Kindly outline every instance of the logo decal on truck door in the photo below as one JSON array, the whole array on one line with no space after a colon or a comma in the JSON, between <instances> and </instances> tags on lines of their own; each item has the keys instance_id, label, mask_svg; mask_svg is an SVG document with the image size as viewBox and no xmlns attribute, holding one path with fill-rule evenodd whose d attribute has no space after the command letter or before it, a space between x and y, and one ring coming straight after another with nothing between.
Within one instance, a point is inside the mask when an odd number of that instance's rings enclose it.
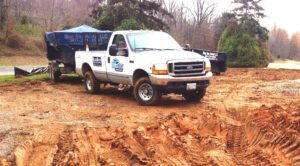
<instances>
[{"instance_id":1,"label":"logo decal on truck door","mask_svg":"<svg viewBox=\"0 0 300 166\"><path fill-rule=\"evenodd\" d=\"M114 60L113 58L112 64L112 68L115 69L116 72L123 72L123 63L122 65L116 57Z\"/></svg>"},{"instance_id":2,"label":"logo decal on truck door","mask_svg":"<svg viewBox=\"0 0 300 166\"><path fill-rule=\"evenodd\" d=\"M93 57L93 66L102 67L102 62L101 57Z\"/></svg>"}]
</instances>

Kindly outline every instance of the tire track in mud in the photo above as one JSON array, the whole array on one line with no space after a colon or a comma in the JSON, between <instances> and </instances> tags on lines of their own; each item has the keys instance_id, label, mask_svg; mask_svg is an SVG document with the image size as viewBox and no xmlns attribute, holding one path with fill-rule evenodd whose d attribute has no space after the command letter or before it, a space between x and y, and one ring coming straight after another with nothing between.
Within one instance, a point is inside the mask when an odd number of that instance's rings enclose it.
<instances>
[{"instance_id":1,"label":"tire track in mud","mask_svg":"<svg viewBox=\"0 0 300 166\"><path fill-rule=\"evenodd\" d=\"M238 165L257 165L266 166L264 165L271 166L276 165L276 158L272 157L271 158L269 153L264 153L262 149L265 149L266 147L255 146L258 145L262 139L263 135L259 132L253 134L253 131L249 131L247 130L245 125L239 126L230 125L228 128L228 133L226 138L227 140L226 144L228 149L230 153L232 153L234 157L237 164ZM258 129L254 129L254 131L256 130Z\"/></svg>"},{"instance_id":2,"label":"tire track in mud","mask_svg":"<svg viewBox=\"0 0 300 166\"><path fill-rule=\"evenodd\" d=\"M228 149L233 155L236 161L237 165L277 165L276 163L280 162L285 163L289 165L300 165L300 154L299 149L300 145L299 140L290 136L286 136L285 131L277 130L280 129L285 129L289 128L294 129L299 134L299 121L293 122L291 123L287 118L283 117L279 117L273 125L279 129L271 129L273 128L264 124L248 122L247 121L248 116L238 111L240 109L236 107L231 109L228 103L234 99L234 95L235 97L239 90L237 87L230 89L228 94L223 102L224 109L229 117L241 123L239 124L227 124L228 132L226 138L226 145ZM278 149L280 153L272 154L266 151L267 148L271 151ZM262 119L259 121L264 122L268 121L268 119ZM269 139L267 138L273 135L273 139Z\"/></svg>"},{"instance_id":3,"label":"tire track in mud","mask_svg":"<svg viewBox=\"0 0 300 166\"><path fill-rule=\"evenodd\" d=\"M53 138L51 142L43 142L43 140L47 140L52 135L43 135L36 139L26 141L23 145L17 147L14 153L14 158L12 162L18 165L70 165L99 165L109 163L101 157L101 140L108 140L112 139L107 137L106 138L102 137L98 129L79 126L68 126L63 131L58 133L57 138Z\"/></svg>"},{"instance_id":4,"label":"tire track in mud","mask_svg":"<svg viewBox=\"0 0 300 166\"><path fill-rule=\"evenodd\" d=\"M264 135L264 136L260 143L260 147L269 148L275 151L278 158L282 160L286 163L292 165L300 165L300 144L298 128L297 124L299 123L299 118L294 119L291 114L286 115L286 110L276 105L270 108L262 108L256 111L267 113L265 119L257 118L253 118L255 122L251 122L256 124L256 128L260 128L257 131L258 135ZM272 126L269 125L272 124Z\"/></svg>"},{"instance_id":5,"label":"tire track in mud","mask_svg":"<svg viewBox=\"0 0 300 166\"><path fill-rule=\"evenodd\" d=\"M154 154L153 158L156 162L156 164L161 165L161 164L166 165L219 165L216 163L221 163L220 161L221 157L212 157L206 152L209 152L220 146L219 142L210 137L206 137L199 135L197 129L193 126L185 124L184 120L185 116L180 116L176 114L172 113L159 122L156 126L154 130L148 128L144 129L143 127L138 128L137 130L133 132L135 140L143 147L146 149L151 149ZM153 136L155 138L159 138L159 140L152 140ZM223 152L225 150L221 148L219 151ZM189 119L189 123L194 120ZM230 162L222 162L225 163L232 163ZM144 142L145 139L149 141ZM160 146L163 144L165 146Z\"/></svg>"},{"instance_id":6,"label":"tire track in mud","mask_svg":"<svg viewBox=\"0 0 300 166\"><path fill-rule=\"evenodd\" d=\"M81 164L86 165L95 165L98 161L99 157L93 145L91 138L87 129L84 129L84 131L79 131L76 129L69 128L64 131L64 132L60 137L58 144L57 143L58 151L54 154L53 161L53 165L77 165Z\"/></svg>"},{"instance_id":7,"label":"tire track in mud","mask_svg":"<svg viewBox=\"0 0 300 166\"><path fill-rule=\"evenodd\" d=\"M227 126L227 133L225 143L220 138L210 135L202 135L200 131L203 128L207 128L201 120L194 117L173 113L155 122L139 125L135 129L129 128L110 128L109 131L93 127L77 126L68 126L51 139L53 141L42 141L50 136L46 134L37 134L42 136L26 142L15 150L15 161L16 165L53 165L220 165L224 166L241 165L278 165L275 163L285 163L285 165L299 165L299 142L291 137L285 136L281 133L276 133L279 135L270 135L269 128L259 128L264 126L246 121L245 124L239 126L231 124ZM242 116L233 112L231 114L236 117ZM290 158L289 162L279 157ZM281 153L272 153L271 151L276 150Z\"/></svg>"}]
</instances>

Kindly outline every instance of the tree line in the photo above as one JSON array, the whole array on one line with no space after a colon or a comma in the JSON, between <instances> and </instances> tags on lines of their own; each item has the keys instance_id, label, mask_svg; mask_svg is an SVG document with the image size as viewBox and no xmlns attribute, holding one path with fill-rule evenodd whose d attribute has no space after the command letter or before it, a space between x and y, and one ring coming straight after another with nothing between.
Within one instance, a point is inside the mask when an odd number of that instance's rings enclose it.
<instances>
[{"instance_id":1,"label":"tree line","mask_svg":"<svg viewBox=\"0 0 300 166\"><path fill-rule=\"evenodd\" d=\"M254 67L265 66L270 59L269 52L274 57L288 58L295 59L300 58L300 45L298 32L290 38L279 28L274 28L269 34L268 30L260 25L259 20L265 16L263 8L260 4L261 0L233 0L237 7L231 11L216 17L216 4L208 0L191 0L188 5L184 1L166 0L41 0L0 0L0 30L4 32L15 24L28 24L42 27L44 31L51 31L65 29L84 24L88 24L100 29L118 30L125 29L146 29L163 30L169 32L181 45L190 44L195 48L224 51L230 55L230 61L229 65L234 66L239 65L243 63L242 67Z\"/></svg>"},{"instance_id":2,"label":"tree line","mask_svg":"<svg viewBox=\"0 0 300 166\"><path fill-rule=\"evenodd\" d=\"M93 20L90 16L91 9L93 4L95 4L96 0L0 0L0 24L0 28L4 28L5 21L11 21L16 24L21 23L29 23L35 25L41 26L45 31L51 31L60 29L64 29L81 24L91 24Z\"/></svg>"},{"instance_id":3,"label":"tree line","mask_svg":"<svg viewBox=\"0 0 300 166\"><path fill-rule=\"evenodd\" d=\"M294 33L290 38L286 30L283 29L278 27L274 26L270 33L270 38L268 42L268 47L269 45L270 52L275 58L300 60L300 33Z\"/></svg>"}]
</instances>

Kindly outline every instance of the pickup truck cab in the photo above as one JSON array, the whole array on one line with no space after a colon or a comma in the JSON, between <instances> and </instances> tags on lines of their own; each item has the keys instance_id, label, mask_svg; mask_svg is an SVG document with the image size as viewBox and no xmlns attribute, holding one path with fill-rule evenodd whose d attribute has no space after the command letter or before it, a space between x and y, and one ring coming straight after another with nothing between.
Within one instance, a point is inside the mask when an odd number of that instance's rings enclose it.
<instances>
[{"instance_id":1,"label":"pickup truck cab","mask_svg":"<svg viewBox=\"0 0 300 166\"><path fill-rule=\"evenodd\" d=\"M162 95L170 93L182 94L185 99L189 101L198 101L202 99L205 94L207 88L212 77L210 60L196 53L183 50L177 42L168 34L164 32L152 31L117 31L112 34L109 42L107 51L76 51L75 55L76 71L80 76L84 77L85 88L88 93L95 93L100 92L100 83L108 83L116 85L120 84L133 86L133 90L134 96L138 103L142 105L153 105L158 103Z\"/></svg>"}]
</instances>

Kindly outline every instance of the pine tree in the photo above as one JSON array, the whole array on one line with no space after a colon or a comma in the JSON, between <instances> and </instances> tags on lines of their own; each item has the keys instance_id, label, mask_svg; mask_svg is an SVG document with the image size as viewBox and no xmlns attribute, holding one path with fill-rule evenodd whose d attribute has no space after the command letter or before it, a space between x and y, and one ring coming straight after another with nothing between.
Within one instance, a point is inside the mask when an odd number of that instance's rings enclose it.
<instances>
[{"instance_id":1,"label":"pine tree","mask_svg":"<svg viewBox=\"0 0 300 166\"><path fill-rule=\"evenodd\" d=\"M259 18L265 17L264 10L259 4L262 0L234 0L233 3L239 5L232 12L234 19L232 24L226 25L227 27L223 33L219 42L218 47L219 51L223 51L229 54L229 60L228 65L234 67L266 67L268 63L269 59L268 53L266 47L266 42L268 39L268 30L260 25Z\"/></svg>"},{"instance_id":2,"label":"pine tree","mask_svg":"<svg viewBox=\"0 0 300 166\"><path fill-rule=\"evenodd\" d=\"M260 4L260 2L263 0L234 0L233 3L239 6L233 10L233 11L238 18L239 19L243 22L244 21L251 18L257 20L260 18L264 18L266 16L264 13L264 9Z\"/></svg>"}]
</instances>

